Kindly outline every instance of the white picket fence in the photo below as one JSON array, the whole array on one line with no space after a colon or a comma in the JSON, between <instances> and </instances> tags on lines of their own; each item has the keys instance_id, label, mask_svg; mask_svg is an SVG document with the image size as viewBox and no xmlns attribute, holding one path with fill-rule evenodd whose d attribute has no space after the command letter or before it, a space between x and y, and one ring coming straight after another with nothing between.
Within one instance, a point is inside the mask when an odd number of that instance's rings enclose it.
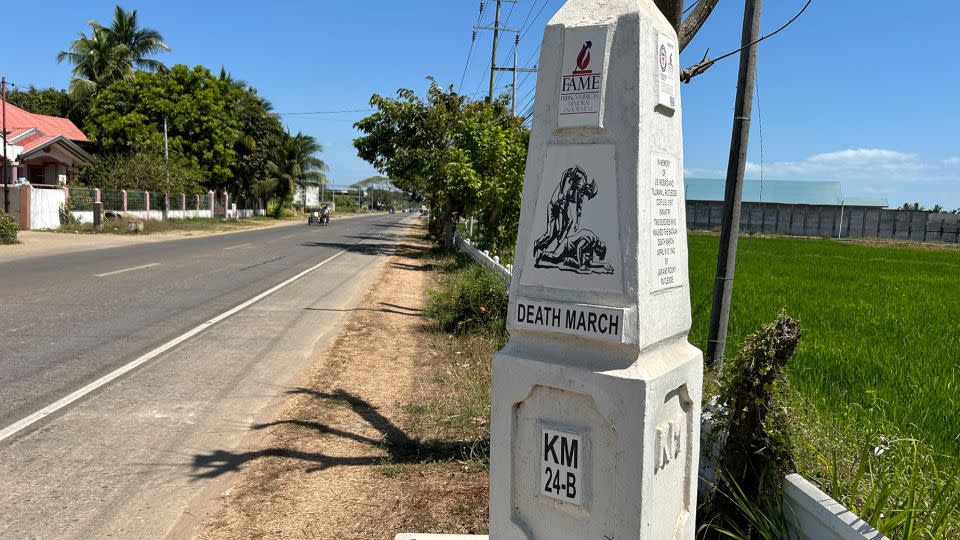
<instances>
[{"instance_id":1,"label":"white picket fence","mask_svg":"<svg viewBox=\"0 0 960 540\"><path fill-rule=\"evenodd\" d=\"M794 537L799 540L887 540L878 531L798 474L791 474L784 478L784 502L788 524ZM457 235L454 240L457 248L470 256L474 261L496 274L508 287L512 279L513 265L500 265L499 258L479 249L467 238ZM713 477L713 463L717 456L700 454L700 476ZM701 421L702 435L714 428L707 413ZM701 444L701 451L707 450L711 445Z\"/></svg>"}]
</instances>

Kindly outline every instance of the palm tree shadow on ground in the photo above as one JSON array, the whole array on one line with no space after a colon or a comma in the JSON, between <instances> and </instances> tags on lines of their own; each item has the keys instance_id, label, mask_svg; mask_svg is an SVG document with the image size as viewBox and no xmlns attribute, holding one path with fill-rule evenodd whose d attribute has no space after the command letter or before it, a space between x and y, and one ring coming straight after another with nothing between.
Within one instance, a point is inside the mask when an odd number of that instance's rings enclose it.
<instances>
[{"instance_id":1,"label":"palm tree shadow on ground","mask_svg":"<svg viewBox=\"0 0 960 540\"><path fill-rule=\"evenodd\" d=\"M301 387L288 390L287 394L306 394L316 398L346 404L359 416L382 435L382 439L373 438L328 426L322 423L295 419L282 419L250 426L255 431L283 424L294 425L313 430L320 434L332 435L363 443L384 450L387 455L340 457L329 456L321 452L305 452L287 448L273 447L247 452L234 452L223 450L194 454L191 466L193 479L216 478L226 473L240 471L248 462L267 457L278 457L300 460L308 464L305 471L309 473L316 472L339 466L366 466L386 463L409 464L459 460L490 452L488 441L442 441L413 438L380 413L376 407L358 396L341 389L329 393Z\"/></svg>"}]
</instances>

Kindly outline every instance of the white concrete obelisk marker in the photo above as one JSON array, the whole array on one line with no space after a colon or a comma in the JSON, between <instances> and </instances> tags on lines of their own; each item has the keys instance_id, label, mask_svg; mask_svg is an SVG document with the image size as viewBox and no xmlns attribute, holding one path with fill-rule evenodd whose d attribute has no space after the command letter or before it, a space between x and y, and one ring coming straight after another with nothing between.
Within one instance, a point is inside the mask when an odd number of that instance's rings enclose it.
<instances>
[{"instance_id":1,"label":"white concrete obelisk marker","mask_svg":"<svg viewBox=\"0 0 960 540\"><path fill-rule=\"evenodd\" d=\"M490 538L690 539L694 538L702 377L701 353L686 341L691 321L686 250L677 36L651 0L569 0L547 25L543 40L509 311L510 343L494 357L493 377Z\"/></svg>"}]
</instances>

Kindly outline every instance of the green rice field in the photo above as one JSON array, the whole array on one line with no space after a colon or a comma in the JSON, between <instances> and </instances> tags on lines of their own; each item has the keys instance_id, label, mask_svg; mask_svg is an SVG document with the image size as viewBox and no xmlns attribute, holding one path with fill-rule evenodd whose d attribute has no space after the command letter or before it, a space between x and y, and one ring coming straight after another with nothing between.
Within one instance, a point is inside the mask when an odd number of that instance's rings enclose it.
<instances>
[{"instance_id":1,"label":"green rice field","mask_svg":"<svg viewBox=\"0 0 960 540\"><path fill-rule=\"evenodd\" d=\"M879 440L855 442L883 446L881 438L918 440L940 463L954 463L960 456L960 249L857 244L831 240L743 237L739 244L727 355L735 354L745 336L774 319L782 309L800 320L803 333L800 348L788 367L789 381L799 401L823 423L832 423L854 437L872 437ZM688 241L693 320L690 342L705 350L719 238L715 235L691 234Z\"/></svg>"}]
</instances>

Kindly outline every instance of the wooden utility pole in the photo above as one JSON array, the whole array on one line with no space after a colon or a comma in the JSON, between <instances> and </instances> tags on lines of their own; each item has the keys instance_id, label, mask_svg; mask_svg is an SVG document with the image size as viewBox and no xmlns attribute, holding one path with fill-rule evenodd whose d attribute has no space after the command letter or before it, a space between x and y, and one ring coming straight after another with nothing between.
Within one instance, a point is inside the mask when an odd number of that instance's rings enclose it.
<instances>
[{"instance_id":1,"label":"wooden utility pole","mask_svg":"<svg viewBox=\"0 0 960 540\"><path fill-rule=\"evenodd\" d=\"M492 71L510 71L513 75L512 86L511 109L512 114L516 115L516 94L517 90L516 86L517 82L516 80L518 72L537 72L538 68L519 68L517 65L517 47L519 43L519 33L515 38L515 43L513 55L513 67L494 67ZM492 102L492 95L491 93L490 101Z\"/></svg>"},{"instance_id":2,"label":"wooden utility pole","mask_svg":"<svg viewBox=\"0 0 960 540\"><path fill-rule=\"evenodd\" d=\"M3 152L2 175L0 175L0 181L4 186L4 213L10 214L10 205L9 184L7 178L8 174L7 151L6 107L6 84L5 77L0 78L0 92L2 99L2 136Z\"/></svg>"},{"instance_id":3,"label":"wooden utility pole","mask_svg":"<svg viewBox=\"0 0 960 540\"><path fill-rule=\"evenodd\" d=\"M737 93L727 172L718 262L706 355L707 366L718 368L722 365L728 327L738 240L743 181L747 154L754 88L757 53L761 8L761 0L745 0L744 16L741 43L744 48L740 53Z\"/></svg>"},{"instance_id":4,"label":"wooden utility pole","mask_svg":"<svg viewBox=\"0 0 960 540\"><path fill-rule=\"evenodd\" d=\"M682 21L683 4L682 0L655 0L655 3L658 8L663 14L674 29L675 31L679 32Z\"/></svg>"},{"instance_id":5,"label":"wooden utility pole","mask_svg":"<svg viewBox=\"0 0 960 540\"><path fill-rule=\"evenodd\" d=\"M496 0L495 19L493 26L474 26L475 30L483 29L484 30L490 30L494 31L491 55L489 86L487 101L492 102L494 97L495 85L495 74L498 69L496 63L496 55L498 44L500 31L513 32L519 34L519 29L504 28L500 26L501 2L516 3L518 0Z\"/></svg>"}]
</instances>

